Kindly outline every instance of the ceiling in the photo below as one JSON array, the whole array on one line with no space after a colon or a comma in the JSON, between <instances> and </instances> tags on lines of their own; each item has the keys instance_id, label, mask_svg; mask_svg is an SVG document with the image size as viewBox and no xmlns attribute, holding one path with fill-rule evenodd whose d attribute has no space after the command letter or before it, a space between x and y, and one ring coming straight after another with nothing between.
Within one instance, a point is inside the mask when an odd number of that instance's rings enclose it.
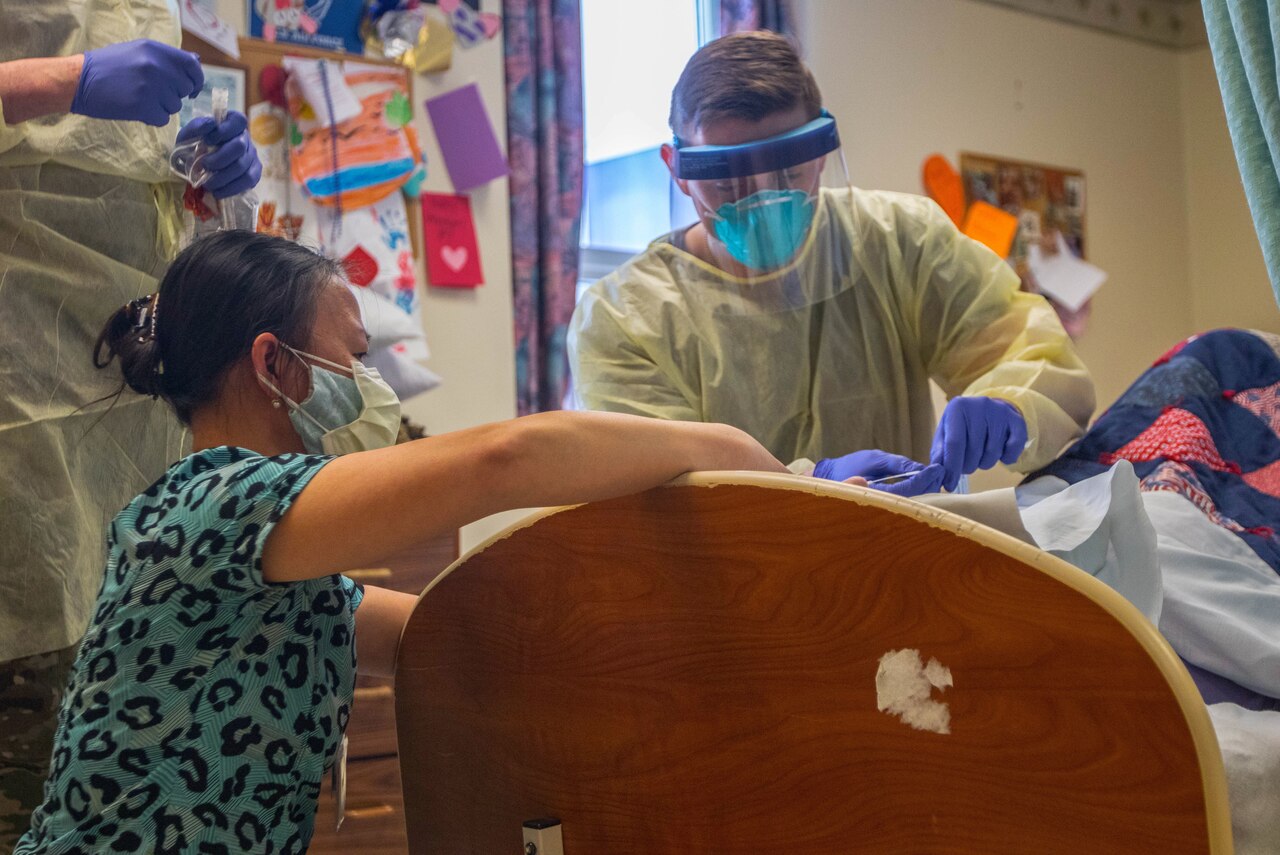
<instances>
[{"instance_id":1,"label":"ceiling","mask_svg":"<svg viewBox=\"0 0 1280 855\"><path fill-rule=\"evenodd\" d=\"M1207 40L1200 0L979 0L985 2L1008 7L1172 48L1186 48L1206 45Z\"/></svg>"}]
</instances>

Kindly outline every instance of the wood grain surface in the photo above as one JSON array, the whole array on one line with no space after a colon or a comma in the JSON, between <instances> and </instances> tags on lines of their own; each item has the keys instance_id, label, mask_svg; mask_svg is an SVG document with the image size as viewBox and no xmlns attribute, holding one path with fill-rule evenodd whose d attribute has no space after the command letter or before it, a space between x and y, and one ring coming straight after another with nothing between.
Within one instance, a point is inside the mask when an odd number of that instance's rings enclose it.
<instances>
[{"instance_id":1,"label":"wood grain surface","mask_svg":"<svg viewBox=\"0 0 1280 855\"><path fill-rule=\"evenodd\" d=\"M396 705L411 852L518 853L522 821L548 815L562 819L566 855L605 853L1194 853L1230 851L1230 844L1212 848L1205 784L1185 705L1130 629L1086 594L981 542L985 529L963 536L886 508L808 492L728 485L671 487L552 514L466 558L426 593L407 628L400 647ZM906 647L951 669L955 686L932 694L951 708L949 735L916 730L877 709L875 675L882 654Z\"/></svg>"},{"instance_id":2,"label":"wood grain surface","mask_svg":"<svg viewBox=\"0 0 1280 855\"><path fill-rule=\"evenodd\" d=\"M324 779L314 834L308 851L314 855L357 852L366 855L402 855L408 850L397 754L397 738L394 714L394 684L388 680L358 676L351 715L346 732L349 739L348 768L348 811L341 831L334 828L335 803L328 775ZM417 595L454 561L458 554L458 535L455 531L414 550L389 558L384 566L345 574L359 582Z\"/></svg>"},{"instance_id":3,"label":"wood grain surface","mask_svg":"<svg viewBox=\"0 0 1280 855\"><path fill-rule=\"evenodd\" d=\"M326 779L315 820L316 832L307 851L309 855L371 855L375 853L404 853L407 849L403 802L398 763L395 756L349 763L346 812L341 830L335 832L336 802Z\"/></svg>"}]
</instances>

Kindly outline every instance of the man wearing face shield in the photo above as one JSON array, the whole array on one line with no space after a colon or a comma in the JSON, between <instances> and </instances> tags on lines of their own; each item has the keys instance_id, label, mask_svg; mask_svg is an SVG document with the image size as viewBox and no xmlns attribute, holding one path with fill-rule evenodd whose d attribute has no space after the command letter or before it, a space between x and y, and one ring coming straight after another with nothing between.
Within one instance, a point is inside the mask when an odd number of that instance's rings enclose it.
<instances>
[{"instance_id":1,"label":"man wearing face shield","mask_svg":"<svg viewBox=\"0 0 1280 855\"><path fill-rule=\"evenodd\" d=\"M1019 278L1000 257L961 234L933 201L911 195L855 189L848 183L835 120L823 110L816 84L788 41L769 32L728 35L702 48L689 62L673 92L671 118L675 141L661 150L676 186L692 200L699 221L662 238L586 291L575 313L568 338L576 404L584 408L681 420L731 423L749 433L795 470L838 481L860 476L902 496L956 488L962 476L1003 462L1022 472L1039 468L1082 432L1095 406L1092 381L1047 301L1019 290ZM939 383L950 399L935 430L929 378ZM821 187L823 170L838 174L837 187ZM891 486L873 482L902 475L909 477Z\"/></svg>"}]
</instances>

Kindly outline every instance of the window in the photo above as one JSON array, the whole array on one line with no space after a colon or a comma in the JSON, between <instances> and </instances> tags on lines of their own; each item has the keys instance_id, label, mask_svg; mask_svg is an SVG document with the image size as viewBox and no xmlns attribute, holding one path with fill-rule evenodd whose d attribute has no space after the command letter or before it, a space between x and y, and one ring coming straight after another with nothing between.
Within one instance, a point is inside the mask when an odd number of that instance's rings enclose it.
<instances>
[{"instance_id":1,"label":"window","mask_svg":"<svg viewBox=\"0 0 1280 855\"><path fill-rule=\"evenodd\" d=\"M667 122L672 89L689 57L711 37L711 25L718 13L718 0L646 0L640 4L611 0L582 0L586 170L582 220L579 289L609 272L661 235L696 220L691 202L674 188L658 150L672 138Z\"/></svg>"}]
</instances>

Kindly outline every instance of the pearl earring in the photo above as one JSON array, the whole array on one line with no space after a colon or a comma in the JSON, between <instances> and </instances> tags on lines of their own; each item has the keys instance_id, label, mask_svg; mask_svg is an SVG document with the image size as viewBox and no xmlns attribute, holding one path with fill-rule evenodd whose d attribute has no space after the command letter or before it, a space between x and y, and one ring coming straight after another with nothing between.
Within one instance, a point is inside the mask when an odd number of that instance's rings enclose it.
<instances>
[{"instance_id":1,"label":"pearl earring","mask_svg":"<svg viewBox=\"0 0 1280 855\"><path fill-rule=\"evenodd\" d=\"M272 400L272 406L277 409L281 408L282 403L280 399L279 398Z\"/></svg>"}]
</instances>

